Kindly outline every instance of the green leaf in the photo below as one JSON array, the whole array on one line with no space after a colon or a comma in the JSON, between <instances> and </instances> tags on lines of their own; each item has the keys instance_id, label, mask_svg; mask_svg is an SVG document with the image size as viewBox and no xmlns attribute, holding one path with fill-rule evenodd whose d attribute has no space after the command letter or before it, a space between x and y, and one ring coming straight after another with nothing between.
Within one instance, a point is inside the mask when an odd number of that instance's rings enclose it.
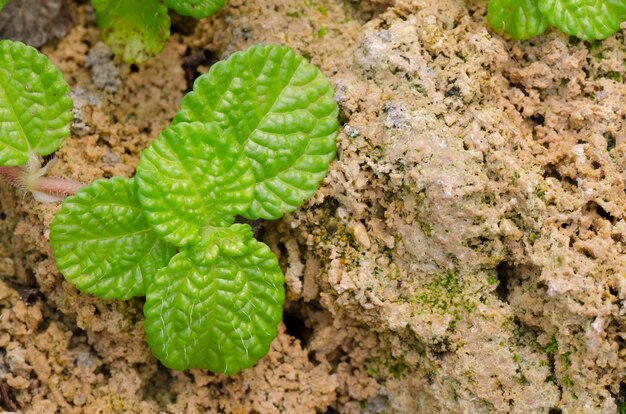
<instances>
[{"instance_id":1,"label":"green leaf","mask_svg":"<svg viewBox=\"0 0 626 414\"><path fill-rule=\"evenodd\" d=\"M11 0L0 0L0 12L4 6L5 5Z\"/></svg>"},{"instance_id":2,"label":"green leaf","mask_svg":"<svg viewBox=\"0 0 626 414\"><path fill-rule=\"evenodd\" d=\"M219 254L226 256L239 256L244 255L247 251L246 241L253 238L253 232L251 227L246 224L235 223L228 227L208 227L204 229L200 243L181 248L181 253L189 257L190 260L203 265L208 265L216 260Z\"/></svg>"},{"instance_id":3,"label":"green leaf","mask_svg":"<svg viewBox=\"0 0 626 414\"><path fill-rule=\"evenodd\" d=\"M620 14L624 14L624 5L618 0L543 0L537 4L541 12L549 23L569 35L573 36L586 40L603 39L615 33L619 29L620 23Z\"/></svg>"},{"instance_id":4,"label":"green leaf","mask_svg":"<svg viewBox=\"0 0 626 414\"><path fill-rule=\"evenodd\" d=\"M97 23L101 31L102 37L116 55L120 55L126 63L140 63L159 53L169 37L170 21L166 6L159 0L92 0L92 4L96 12Z\"/></svg>"},{"instance_id":5,"label":"green leaf","mask_svg":"<svg viewBox=\"0 0 626 414\"><path fill-rule=\"evenodd\" d=\"M148 289L144 308L145 320L144 325L148 343L154 355L167 367L180 370L194 368L201 368L230 375L253 365L266 354L277 332L277 326L281 319L284 299L283 276L275 256L266 245L253 239L245 240L247 251L244 255L233 257L219 255L210 265L202 265L194 262L182 254L175 255L169 265L158 273L153 284Z\"/></svg>"},{"instance_id":6,"label":"green leaf","mask_svg":"<svg viewBox=\"0 0 626 414\"><path fill-rule=\"evenodd\" d=\"M251 161L257 183L255 189L255 199L243 217L251 219L277 219L285 213L294 210L314 194L320 182L327 173L328 166L335 154L335 141L338 131L338 109L333 97L333 88L318 68L310 64L288 47L276 45L252 46L248 51L234 53L228 60L213 65L208 73L198 78L194 85L194 91L186 95L174 122L188 122L192 121L217 122L223 129L232 131L243 146L246 154Z\"/></svg>"},{"instance_id":7,"label":"green leaf","mask_svg":"<svg viewBox=\"0 0 626 414\"><path fill-rule=\"evenodd\" d=\"M144 296L148 285L158 269L165 267L175 252L175 248L161 240L151 229L142 213L133 180L118 177L110 180L97 180L65 200L50 227L50 241L58 269L64 274L65 278L82 291L103 298L127 299L136 296Z\"/></svg>"},{"instance_id":8,"label":"green leaf","mask_svg":"<svg viewBox=\"0 0 626 414\"><path fill-rule=\"evenodd\" d=\"M611 8L617 16L620 22L626 21L626 1L622 0L606 0L607 5L608 4L609 8Z\"/></svg>"},{"instance_id":9,"label":"green leaf","mask_svg":"<svg viewBox=\"0 0 626 414\"><path fill-rule=\"evenodd\" d=\"M6 166L25 165L30 153L47 155L55 151L70 134L70 125L73 118L72 110L73 102L69 96L70 90L61 73L48 58L33 48L17 41L0 40L0 165Z\"/></svg>"},{"instance_id":10,"label":"green leaf","mask_svg":"<svg viewBox=\"0 0 626 414\"><path fill-rule=\"evenodd\" d=\"M198 242L204 227L211 226L223 227L233 223L235 216L246 211L254 196L254 177L251 166L242 149L231 132L224 132L214 124L195 123L179 123L169 127L144 151L138 166L136 176L138 181L140 198L146 217L156 232L166 240L178 246Z\"/></svg>"},{"instance_id":11,"label":"green leaf","mask_svg":"<svg viewBox=\"0 0 626 414\"><path fill-rule=\"evenodd\" d=\"M489 4L487 18L494 31L500 34L507 34L516 39L527 39L538 35L544 32L547 27L547 22L539 10L537 4L537 0L491 0Z\"/></svg>"},{"instance_id":12,"label":"green leaf","mask_svg":"<svg viewBox=\"0 0 626 414\"><path fill-rule=\"evenodd\" d=\"M175 10L179 14L187 16L191 16L198 19L206 17L213 14L223 6L225 0L164 0L167 6Z\"/></svg>"}]
</instances>

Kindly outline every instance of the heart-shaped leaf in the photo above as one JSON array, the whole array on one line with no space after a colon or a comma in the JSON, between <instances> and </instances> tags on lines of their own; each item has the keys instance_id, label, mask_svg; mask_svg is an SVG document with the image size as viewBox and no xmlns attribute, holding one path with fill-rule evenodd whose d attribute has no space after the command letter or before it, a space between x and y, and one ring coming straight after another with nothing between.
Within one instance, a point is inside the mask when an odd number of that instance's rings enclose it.
<instances>
[{"instance_id":1,"label":"heart-shaped leaf","mask_svg":"<svg viewBox=\"0 0 626 414\"><path fill-rule=\"evenodd\" d=\"M116 55L120 55L126 63L140 63L159 53L169 37L170 20L167 8L161 0L92 0L92 4L96 12L97 23L101 31L102 37Z\"/></svg>"},{"instance_id":2,"label":"heart-shaped leaf","mask_svg":"<svg viewBox=\"0 0 626 414\"><path fill-rule=\"evenodd\" d=\"M329 164L335 154L335 141L338 131L338 109L333 97L333 88L318 68L310 64L290 48L277 45L253 46L246 51L234 53L228 60L213 65L208 73L198 78L194 85L194 91L186 95L174 122L216 122L224 129L232 132L243 147L253 167L256 183L254 200L244 217L251 219L277 219L287 212L293 211L315 192L320 182L327 172Z\"/></svg>"},{"instance_id":3,"label":"heart-shaped leaf","mask_svg":"<svg viewBox=\"0 0 626 414\"><path fill-rule=\"evenodd\" d=\"M494 31L500 34L507 34L516 39L527 39L538 35L544 32L547 27L547 22L541 13L537 5L537 0L491 0L489 4L487 18Z\"/></svg>"},{"instance_id":4,"label":"heart-shaped leaf","mask_svg":"<svg viewBox=\"0 0 626 414\"><path fill-rule=\"evenodd\" d=\"M231 132L223 131L215 124L193 123L178 123L164 130L143 153L137 169L137 176L140 198L146 217L156 232L166 240L177 245L193 244L199 241L203 228L210 226L226 226L234 222L235 216L246 211L252 201L254 194L254 177L251 166L241 147Z\"/></svg>"},{"instance_id":5,"label":"heart-shaped leaf","mask_svg":"<svg viewBox=\"0 0 626 414\"><path fill-rule=\"evenodd\" d=\"M251 366L266 354L272 341L276 337L277 327L281 319L284 299L283 276L275 256L266 245L251 238L245 241L246 253L240 256L226 256L221 254L208 265L198 264L185 255L179 254L174 257L166 268L161 270L148 290L144 308L145 320L144 325L149 345L154 355L166 366L173 369L201 368L230 375Z\"/></svg>"},{"instance_id":6,"label":"heart-shaped leaf","mask_svg":"<svg viewBox=\"0 0 626 414\"><path fill-rule=\"evenodd\" d=\"M223 6L225 0L165 0L167 6L175 10L179 14L193 17L198 19L206 17L213 14Z\"/></svg>"},{"instance_id":7,"label":"heart-shaped leaf","mask_svg":"<svg viewBox=\"0 0 626 414\"><path fill-rule=\"evenodd\" d=\"M143 216L133 180L116 177L110 180L98 180L81 189L73 196L65 200L50 227L50 241L58 269L64 274L65 278L82 291L103 298L127 299L131 297L145 295L147 286L158 270L166 265L175 253L175 248L160 239L152 230Z\"/></svg>"},{"instance_id":8,"label":"heart-shaped leaf","mask_svg":"<svg viewBox=\"0 0 626 414\"><path fill-rule=\"evenodd\" d=\"M543 0L538 3L539 9L549 23L569 35L574 36L586 40L603 39L615 33L619 29L620 23L620 16L623 17L626 11L623 0Z\"/></svg>"},{"instance_id":9,"label":"heart-shaped leaf","mask_svg":"<svg viewBox=\"0 0 626 414\"><path fill-rule=\"evenodd\" d=\"M55 151L69 135L71 122L73 118L72 109L74 104L69 96L70 89L59 70L46 57L33 48L17 41L0 40L0 165L11 166L26 164L30 154L47 155Z\"/></svg>"}]
</instances>

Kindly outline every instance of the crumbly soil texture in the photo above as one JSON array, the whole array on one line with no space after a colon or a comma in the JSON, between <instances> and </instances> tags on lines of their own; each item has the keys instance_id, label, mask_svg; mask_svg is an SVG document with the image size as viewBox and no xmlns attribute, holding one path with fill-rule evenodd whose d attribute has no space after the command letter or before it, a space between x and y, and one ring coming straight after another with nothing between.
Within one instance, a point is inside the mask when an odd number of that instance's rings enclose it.
<instances>
[{"instance_id":1,"label":"crumbly soil texture","mask_svg":"<svg viewBox=\"0 0 626 414\"><path fill-rule=\"evenodd\" d=\"M48 242L50 223L59 205L37 203L29 196L0 181L0 411L31 413L474 413L616 414L626 411L626 84L626 27L603 42L582 42L553 30L527 42L510 41L488 30L485 1L443 0L230 0L218 14L200 21L172 15L172 35L161 54L140 65L124 64L102 43L89 2L66 2L72 23L66 34L41 47L66 76L76 103L72 135L56 154L52 174L84 182L115 176L132 177L141 152L170 122L194 79L220 59L256 43L276 42L291 46L321 68L335 86L341 125L336 158L314 199L279 221L257 224L258 235L277 254L286 277L287 301L282 325L267 357L250 369L229 377L200 370L174 371L163 368L150 353L143 334L142 298L123 302L100 300L79 292L57 272Z\"/></svg>"}]
</instances>

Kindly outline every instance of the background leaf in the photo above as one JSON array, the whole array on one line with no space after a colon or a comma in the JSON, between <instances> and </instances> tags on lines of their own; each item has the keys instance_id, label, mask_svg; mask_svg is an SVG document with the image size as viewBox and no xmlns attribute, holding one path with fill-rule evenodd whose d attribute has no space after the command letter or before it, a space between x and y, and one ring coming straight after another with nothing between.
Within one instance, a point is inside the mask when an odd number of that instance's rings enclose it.
<instances>
[{"instance_id":1,"label":"background leaf","mask_svg":"<svg viewBox=\"0 0 626 414\"><path fill-rule=\"evenodd\" d=\"M206 17L213 14L223 6L225 0L164 0L167 6L175 10L179 14L187 16L191 16L198 19Z\"/></svg>"},{"instance_id":2,"label":"background leaf","mask_svg":"<svg viewBox=\"0 0 626 414\"><path fill-rule=\"evenodd\" d=\"M96 12L97 22L103 39L116 55L120 55L126 63L140 63L159 53L169 37L170 20L168 15L167 8L160 0L92 0L92 4Z\"/></svg>"},{"instance_id":3,"label":"background leaf","mask_svg":"<svg viewBox=\"0 0 626 414\"><path fill-rule=\"evenodd\" d=\"M293 211L315 192L320 182L327 172L329 164L335 154L335 141L338 131L338 109L333 97L333 88L320 70L307 62L290 48L278 45L252 46L248 51L234 53L228 60L213 65L209 72L196 80L193 91L185 96L174 122L188 122L193 121L216 122L224 129L230 130L237 138L251 162L257 183L255 189L255 199L243 217L251 219L277 219L287 212Z\"/></svg>"},{"instance_id":4,"label":"background leaf","mask_svg":"<svg viewBox=\"0 0 626 414\"><path fill-rule=\"evenodd\" d=\"M283 276L275 256L266 245L250 238L246 243L248 253L237 257L218 256L216 260L208 266L198 264L181 254L176 255L167 267L158 273L153 284L149 287L144 308L145 320L144 324L148 342L154 355L166 366L173 369L201 368L230 375L251 366L266 354L275 335L281 318L284 299Z\"/></svg>"},{"instance_id":5,"label":"background leaf","mask_svg":"<svg viewBox=\"0 0 626 414\"><path fill-rule=\"evenodd\" d=\"M47 155L55 151L69 135L72 118L73 102L69 96L70 90L61 73L46 57L35 49L20 42L5 40L0 40L0 165L9 166L26 164L30 152L41 155Z\"/></svg>"},{"instance_id":6,"label":"background leaf","mask_svg":"<svg viewBox=\"0 0 626 414\"><path fill-rule=\"evenodd\" d=\"M574 36L586 40L603 39L615 33L619 29L620 21L618 14L623 13L623 10L619 7L620 1L616 0L609 1L605 0L542 0L538 4L540 10L548 22L570 36Z\"/></svg>"},{"instance_id":7,"label":"background leaf","mask_svg":"<svg viewBox=\"0 0 626 414\"><path fill-rule=\"evenodd\" d=\"M51 225L50 241L58 269L64 274L65 278L82 291L103 298L127 299L134 296L144 296L148 284L160 268L165 267L175 252L175 248L161 240L152 230L143 216L133 181L118 177L110 180L98 180L80 190L73 196L66 199Z\"/></svg>"},{"instance_id":8,"label":"background leaf","mask_svg":"<svg viewBox=\"0 0 626 414\"><path fill-rule=\"evenodd\" d=\"M223 131L214 124L205 124L197 122L173 125L163 131L143 153L136 174L139 186L139 195L146 217L156 232L169 242L178 245L198 242L200 233L205 226L226 226L232 223L236 215L245 212L253 199L254 191L254 176L249 162L232 133Z\"/></svg>"},{"instance_id":9,"label":"background leaf","mask_svg":"<svg viewBox=\"0 0 626 414\"><path fill-rule=\"evenodd\" d=\"M527 39L538 35L544 32L547 27L547 22L537 7L537 0L491 0L489 4L487 18L494 31L500 34L506 34L515 39Z\"/></svg>"}]
</instances>

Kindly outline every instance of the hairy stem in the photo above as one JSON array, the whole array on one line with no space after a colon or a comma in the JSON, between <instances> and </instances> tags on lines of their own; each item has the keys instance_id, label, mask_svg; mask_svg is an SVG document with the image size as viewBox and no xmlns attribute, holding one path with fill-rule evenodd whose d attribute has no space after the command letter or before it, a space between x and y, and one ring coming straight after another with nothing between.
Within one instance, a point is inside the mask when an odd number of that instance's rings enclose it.
<instances>
[{"instance_id":1,"label":"hairy stem","mask_svg":"<svg viewBox=\"0 0 626 414\"><path fill-rule=\"evenodd\" d=\"M36 187L34 190L51 194L55 195L68 196L75 194L79 189L85 186L85 184L79 182L53 177L40 177L36 182Z\"/></svg>"},{"instance_id":2,"label":"hairy stem","mask_svg":"<svg viewBox=\"0 0 626 414\"><path fill-rule=\"evenodd\" d=\"M84 184L79 182L52 177L39 176L34 178L24 167L0 167L0 175L4 176L9 182L17 188L24 189L33 192L44 193L54 197L62 198L76 193Z\"/></svg>"},{"instance_id":3,"label":"hairy stem","mask_svg":"<svg viewBox=\"0 0 626 414\"><path fill-rule=\"evenodd\" d=\"M4 176L12 185L18 188L22 188L23 186L22 182L22 178L25 172L22 167L10 167L0 166L0 175Z\"/></svg>"}]
</instances>

